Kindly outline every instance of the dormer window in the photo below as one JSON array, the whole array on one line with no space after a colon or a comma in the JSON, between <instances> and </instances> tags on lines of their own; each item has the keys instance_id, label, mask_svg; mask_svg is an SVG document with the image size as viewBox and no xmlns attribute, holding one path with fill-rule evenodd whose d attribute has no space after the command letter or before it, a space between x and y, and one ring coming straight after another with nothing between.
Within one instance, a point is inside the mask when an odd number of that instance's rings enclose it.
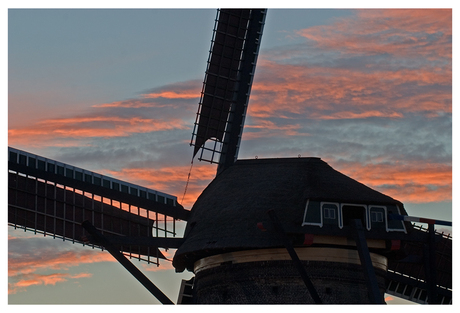
<instances>
[{"instance_id":1,"label":"dormer window","mask_svg":"<svg viewBox=\"0 0 460 313\"><path fill-rule=\"evenodd\" d=\"M384 222L383 213L381 212L376 212L371 211L371 222Z\"/></svg>"},{"instance_id":2,"label":"dormer window","mask_svg":"<svg viewBox=\"0 0 460 313\"><path fill-rule=\"evenodd\" d=\"M335 219L336 217L335 211L336 211L335 209L331 208L324 208L324 219Z\"/></svg>"},{"instance_id":3,"label":"dormer window","mask_svg":"<svg viewBox=\"0 0 460 313\"><path fill-rule=\"evenodd\" d=\"M344 225L345 226L353 225L353 220L357 219L361 221L362 226L368 229L369 231L370 227L370 226L367 222L367 207L366 205L356 204L341 204L341 208L342 224L340 227L341 229Z\"/></svg>"},{"instance_id":4,"label":"dormer window","mask_svg":"<svg viewBox=\"0 0 460 313\"><path fill-rule=\"evenodd\" d=\"M367 230L382 230L387 232L392 231L399 231L406 232L403 222L398 220L387 220L387 214L400 214L399 208L394 205L371 205L347 203L313 201L307 200L303 217L302 226L308 225L321 227L334 225L341 229L345 226L351 226L353 220L358 219Z\"/></svg>"},{"instance_id":5,"label":"dormer window","mask_svg":"<svg viewBox=\"0 0 460 313\"><path fill-rule=\"evenodd\" d=\"M322 214L322 225L320 226L327 225L333 225L338 226L339 222L338 220L339 212L338 214L339 204L337 203L325 202L321 202Z\"/></svg>"}]
</instances>

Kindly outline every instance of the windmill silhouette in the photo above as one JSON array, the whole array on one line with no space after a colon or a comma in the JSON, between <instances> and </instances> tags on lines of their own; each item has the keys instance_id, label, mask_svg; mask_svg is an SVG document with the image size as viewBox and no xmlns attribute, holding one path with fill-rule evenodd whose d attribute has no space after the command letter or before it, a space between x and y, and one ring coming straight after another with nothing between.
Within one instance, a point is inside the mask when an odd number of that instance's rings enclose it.
<instances>
[{"instance_id":1,"label":"windmill silhouette","mask_svg":"<svg viewBox=\"0 0 460 313\"><path fill-rule=\"evenodd\" d=\"M266 9L220 9L217 15L201 98L192 136L193 153L199 160L218 164L216 177L202 193L190 211L183 208L174 196L116 179L10 147L8 163L8 225L107 250L163 304L174 303L135 267L126 256L160 265L160 260L165 258L160 248L177 248L172 264L177 272L192 271L196 277L182 283L178 303L383 303L384 292L422 303L452 303L452 239L434 231L434 224L452 225L451 223L408 216L403 204L340 173L318 158L293 158L238 160L238 152L266 14ZM183 238L176 237L176 220L188 221ZM415 227L411 222L426 223L428 228Z\"/></svg>"}]
</instances>

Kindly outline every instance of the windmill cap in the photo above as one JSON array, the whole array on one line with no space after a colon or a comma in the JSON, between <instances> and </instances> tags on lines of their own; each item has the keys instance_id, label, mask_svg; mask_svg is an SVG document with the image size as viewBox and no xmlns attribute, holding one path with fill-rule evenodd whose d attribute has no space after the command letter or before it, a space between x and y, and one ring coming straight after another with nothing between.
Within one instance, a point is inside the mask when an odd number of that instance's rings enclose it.
<instances>
[{"instance_id":1,"label":"windmill cap","mask_svg":"<svg viewBox=\"0 0 460 313\"><path fill-rule=\"evenodd\" d=\"M173 262L176 270L181 271L186 268L191 269L194 262L200 258L214 254L241 250L276 247L281 245L280 239L260 230L257 226L259 222L269 222L267 211L271 209L276 211L285 229L293 234L305 232L302 223L307 200L362 204L399 205L404 215L405 213L402 203L367 186L335 170L319 158L315 157L280 158L240 160L217 176L201 194L192 208L185 232L183 245L177 250Z\"/></svg>"}]
</instances>

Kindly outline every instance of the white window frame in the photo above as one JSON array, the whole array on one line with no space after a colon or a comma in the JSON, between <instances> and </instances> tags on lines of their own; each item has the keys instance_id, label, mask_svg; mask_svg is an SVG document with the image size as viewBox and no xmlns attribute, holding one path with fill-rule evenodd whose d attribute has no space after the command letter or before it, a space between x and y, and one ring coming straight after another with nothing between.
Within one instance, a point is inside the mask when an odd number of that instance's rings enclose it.
<instances>
[{"instance_id":1,"label":"white window frame","mask_svg":"<svg viewBox=\"0 0 460 313\"><path fill-rule=\"evenodd\" d=\"M407 231L405 225L403 221L401 221L401 223L403 227L403 229L387 228L387 231L398 231L402 232L407 233ZM401 211L398 205L396 205L396 209L397 209L399 215L401 215Z\"/></svg>"},{"instance_id":2,"label":"white window frame","mask_svg":"<svg viewBox=\"0 0 460 313\"><path fill-rule=\"evenodd\" d=\"M382 205L369 205L369 221L370 225L372 225L371 216L371 209L374 208L382 209L384 210L384 214L383 219L385 223L385 229L387 233L389 231L388 226L388 220L387 218L388 214L387 207Z\"/></svg>"},{"instance_id":3,"label":"white window frame","mask_svg":"<svg viewBox=\"0 0 460 313\"><path fill-rule=\"evenodd\" d=\"M331 208L324 208L323 213L324 211L324 218L327 219L336 219L336 213L335 209ZM332 215L332 217L328 216L331 215ZM326 213L327 211L327 215Z\"/></svg>"},{"instance_id":4,"label":"white window frame","mask_svg":"<svg viewBox=\"0 0 460 313\"><path fill-rule=\"evenodd\" d=\"M337 226L339 226L340 217L339 219L340 213L340 203L336 202L320 202L320 208L321 222L321 226L322 228L324 224L323 207L323 206L327 204L328 205L335 205L337 210L337 219L338 221Z\"/></svg>"},{"instance_id":5,"label":"white window frame","mask_svg":"<svg viewBox=\"0 0 460 313\"><path fill-rule=\"evenodd\" d=\"M340 213L339 228L342 229L343 227L343 206L352 206L363 207L365 211L365 220L366 224L365 226L367 230L370 230L369 220L369 216L368 205L361 204L345 203L341 203L340 206Z\"/></svg>"},{"instance_id":6,"label":"white window frame","mask_svg":"<svg viewBox=\"0 0 460 313\"><path fill-rule=\"evenodd\" d=\"M309 204L309 199L307 199L307 202L305 208L304 215L303 219L302 224L301 226L310 225L314 226L318 226L322 227L322 220L321 207L321 203L320 206L320 222L318 223L307 222L305 221Z\"/></svg>"},{"instance_id":7,"label":"white window frame","mask_svg":"<svg viewBox=\"0 0 460 313\"><path fill-rule=\"evenodd\" d=\"M370 222L373 223L379 223L384 222L384 213L380 211L372 211L371 209L370 214ZM374 221L372 216L375 216Z\"/></svg>"}]
</instances>

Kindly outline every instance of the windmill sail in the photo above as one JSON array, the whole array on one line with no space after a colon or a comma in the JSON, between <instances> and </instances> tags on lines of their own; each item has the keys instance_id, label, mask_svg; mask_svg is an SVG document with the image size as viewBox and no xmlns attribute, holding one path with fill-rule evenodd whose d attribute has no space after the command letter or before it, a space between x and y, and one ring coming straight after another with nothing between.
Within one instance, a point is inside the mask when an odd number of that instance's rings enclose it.
<instances>
[{"instance_id":1,"label":"windmill sail","mask_svg":"<svg viewBox=\"0 0 460 313\"><path fill-rule=\"evenodd\" d=\"M434 238L434 243L432 248L428 247L427 240L423 240L428 237L428 233L426 229L420 228L413 228L413 237L418 237L423 241L406 241L402 247L406 255L403 259L389 258L388 270L387 275L388 276L387 293L393 295L403 298L413 302L424 304L429 303L452 304L452 239L450 234L435 233ZM437 295L434 302L429 299L429 282L433 283L434 291ZM431 265L427 262L428 254L432 254L434 264ZM426 276L434 276L429 279Z\"/></svg>"},{"instance_id":2,"label":"windmill sail","mask_svg":"<svg viewBox=\"0 0 460 313\"><path fill-rule=\"evenodd\" d=\"M199 159L213 163L219 163L219 171L233 164L237 158L240 141L255 68L266 14L266 10L258 9L222 9L218 11L206 73L201 98L193 132L191 144L195 146L193 156L197 155L200 150ZM212 142L206 146L208 139Z\"/></svg>"},{"instance_id":3,"label":"windmill sail","mask_svg":"<svg viewBox=\"0 0 460 313\"><path fill-rule=\"evenodd\" d=\"M169 247L167 239L176 239L176 220L187 220L188 212L177 201L176 197L147 188L132 184L23 151L9 147L8 176L8 222L11 226L79 243L86 244L89 236L81 225L83 221L88 220L105 235L116 243L120 250L129 255L144 259L149 262L158 263L158 258L165 258L157 247ZM163 237L161 242L155 241L155 237ZM171 241L172 245L177 246L177 242Z\"/></svg>"}]
</instances>

